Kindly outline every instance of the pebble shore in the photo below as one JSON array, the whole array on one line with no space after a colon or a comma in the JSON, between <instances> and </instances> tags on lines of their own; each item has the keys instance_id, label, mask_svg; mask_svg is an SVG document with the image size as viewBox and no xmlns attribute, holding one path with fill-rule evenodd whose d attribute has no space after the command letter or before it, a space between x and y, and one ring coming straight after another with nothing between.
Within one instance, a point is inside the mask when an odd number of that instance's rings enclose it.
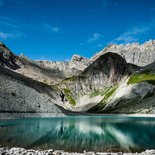
<instances>
[{"instance_id":1,"label":"pebble shore","mask_svg":"<svg viewBox=\"0 0 155 155\"><path fill-rule=\"evenodd\" d=\"M84 151L83 153L79 153L73 152L74 153L65 152L61 150L51 150L53 149L47 150L27 150L23 148L10 148L12 149L4 148L0 148L0 155L155 155L155 150L147 150L143 152L139 153L124 153L120 152L116 153L110 153L94 152L88 152Z\"/></svg>"}]
</instances>

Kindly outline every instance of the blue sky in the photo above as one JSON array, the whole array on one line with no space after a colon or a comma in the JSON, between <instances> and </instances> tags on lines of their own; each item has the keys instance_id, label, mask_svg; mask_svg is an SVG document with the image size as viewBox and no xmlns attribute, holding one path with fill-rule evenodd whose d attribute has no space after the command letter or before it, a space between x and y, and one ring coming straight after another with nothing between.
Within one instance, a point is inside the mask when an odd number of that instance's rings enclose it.
<instances>
[{"instance_id":1,"label":"blue sky","mask_svg":"<svg viewBox=\"0 0 155 155\"><path fill-rule=\"evenodd\" d=\"M138 42L142 43L150 39L155 39L155 0L0 0L0 41L4 42L11 50L17 54L23 53L32 59L39 60L39 59L58 60L69 60L73 54L79 54L88 58L105 47L107 45L111 43L123 44L127 43Z\"/></svg>"}]
</instances>

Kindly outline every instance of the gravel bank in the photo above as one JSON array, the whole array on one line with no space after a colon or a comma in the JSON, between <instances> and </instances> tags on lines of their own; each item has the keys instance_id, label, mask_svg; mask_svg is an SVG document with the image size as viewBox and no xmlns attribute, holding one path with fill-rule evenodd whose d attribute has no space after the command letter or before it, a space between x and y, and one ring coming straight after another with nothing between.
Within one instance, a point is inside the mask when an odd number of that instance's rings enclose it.
<instances>
[{"instance_id":1,"label":"gravel bank","mask_svg":"<svg viewBox=\"0 0 155 155\"><path fill-rule=\"evenodd\" d=\"M107 116L111 117L109 116L122 117L144 117L155 118L155 114L101 114L85 113L78 113L74 112L62 113L10 113L4 112L6 113L0 113L0 120L18 119L27 118L45 118L60 117L75 116L100 116L98 115L103 116Z\"/></svg>"},{"instance_id":2,"label":"gravel bank","mask_svg":"<svg viewBox=\"0 0 155 155\"><path fill-rule=\"evenodd\" d=\"M71 153L65 152L61 150L55 150L55 151L51 149L49 150L27 150L23 148L10 148L12 149L4 148L0 148L0 155L155 155L155 150L147 150L143 152L139 153L124 153L120 152L116 153L110 153L94 152L88 152L84 151L83 153L77 153L75 152Z\"/></svg>"},{"instance_id":3,"label":"gravel bank","mask_svg":"<svg viewBox=\"0 0 155 155\"><path fill-rule=\"evenodd\" d=\"M16 119L31 118L43 118L58 117L63 117L68 116L62 113L0 113L0 120L3 120Z\"/></svg>"},{"instance_id":4,"label":"gravel bank","mask_svg":"<svg viewBox=\"0 0 155 155\"><path fill-rule=\"evenodd\" d=\"M58 113L10 113L4 112L6 113L0 113L0 121L3 120L9 120L16 119L31 118L49 118L60 117L75 116L87 116L92 115L90 116L94 116L96 115L85 113L78 113L74 112ZM155 115L154 116L155 118Z\"/></svg>"}]
</instances>

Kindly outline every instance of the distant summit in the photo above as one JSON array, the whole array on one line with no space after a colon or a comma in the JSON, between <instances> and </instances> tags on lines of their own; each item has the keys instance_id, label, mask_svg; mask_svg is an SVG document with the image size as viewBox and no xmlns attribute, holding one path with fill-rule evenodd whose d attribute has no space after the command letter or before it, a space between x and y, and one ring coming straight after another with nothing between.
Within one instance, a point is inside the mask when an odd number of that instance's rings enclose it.
<instances>
[{"instance_id":1,"label":"distant summit","mask_svg":"<svg viewBox=\"0 0 155 155\"><path fill-rule=\"evenodd\" d=\"M94 55L91 59L91 61L93 61L95 60L103 54L106 53L111 52L116 53L120 55L124 58L125 58L128 63L130 63L134 64L138 66L145 66L154 62L155 62L155 40L149 40L143 44L135 43L123 45L124 44L116 45L118 44L113 44L108 46L102 50L98 53Z\"/></svg>"},{"instance_id":2,"label":"distant summit","mask_svg":"<svg viewBox=\"0 0 155 155\"><path fill-rule=\"evenodd\" d=\"M2 66L5 66L14 70L20 68L20 66L16 63L18 59L18 57L13 53L9 50L10 49L5 46L7 45L4 45L1 41L0 44L0 62Z\"/></svg>"},{"instance_id":3,"label":"distant summit","mask_svg":"<svg viewBox=\"0 0 155 155\"><path fill-rule=\"evenodd\" d=\"M77 54L74 54L71 59L71 62L88 62L89 60L88 59Z\"/></svg>"}]
</instances>

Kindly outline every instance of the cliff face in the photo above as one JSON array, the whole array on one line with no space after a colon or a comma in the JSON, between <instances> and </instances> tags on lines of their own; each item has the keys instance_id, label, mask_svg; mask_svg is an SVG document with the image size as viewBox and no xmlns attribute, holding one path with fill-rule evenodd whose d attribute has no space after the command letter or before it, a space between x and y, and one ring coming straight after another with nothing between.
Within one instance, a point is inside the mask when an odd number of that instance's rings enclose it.
<instances>
[{"instance_id":1,"label":"cliff face","mask_svg":"<svg viewBox=\"0 0 155 155\"><path fill-rule=\"evenodd\" d=\"M67 108L68 109L75 111L86 111L91 107L98 103L102 100L102 96L96 94L103 94L105 89L110 88L117 87L117 86L120 82L122 80L129 76L131 73L130 69L128 65L124 59L122 57L115 53L107 53L101 56L96 60L80 74L77 76L63 80L61 83L55 86L59 93L58 98L60 103L62 103L61 105Z\"/></svg>"},{"instance_id":2,"label":"cliff face","mask_svg":"<svg viewBox=\"0 0 155 155\"><path fill-rule=\"evenodd\" d=\"M139 66L145 66L154 62L155 60L155 40L150 40L150 41L143 43L145 44L140 44L136 43L123 45L124 44L119 45L113 44L115 45L110 45L104 49L100 52L95 55L91 58L91 61L93 61L95 60L103 54L106 53L111 52L116 53L122 56L128 62L126 63L131 63L136 65Z\"/></svg>"},{"instance_id":3,"label":"cliff face","mask_svg":"<svg viewBox=\"0 0 155 155\"><path fill-rule=\"evenodd\" d=\"M3 112L48 112L65 113L64 109L72 111L76 111L110 113L155 113L155 63L149 64L155 59L154 54L155 50L154 47L155 41L149 41L142 45L137 44L119 45L113 45L108 47L96 55L90 60L80 56L76 55L73 56L70 62L35 61L33 61L23 56L17 56L10 51L5 45L0 44L0 60L1 64L0 71L0 111ZM138 64L142 65L147 64L148 66L144 67L140 67L133 64ZM131 64L131 62L135 63Z\"/></svg>"},{"instance_id":4,"label":"cliff face","mask_svg":"<svg viewBox=\"0 0 155 155\"><path fill-rule=\"evenodd\" d=\"M68 85L76 94L82 93L86 94L94 90L101 90L105 87L109 87L115 85L125 76L129 75L130 73L128 66L128 65L124 59L120 56L118 54L112 53L106 53L100 57L95 61L88 67L78 76L67 79L62 82L64 85Z\"/></svg>"}]
</instances>

